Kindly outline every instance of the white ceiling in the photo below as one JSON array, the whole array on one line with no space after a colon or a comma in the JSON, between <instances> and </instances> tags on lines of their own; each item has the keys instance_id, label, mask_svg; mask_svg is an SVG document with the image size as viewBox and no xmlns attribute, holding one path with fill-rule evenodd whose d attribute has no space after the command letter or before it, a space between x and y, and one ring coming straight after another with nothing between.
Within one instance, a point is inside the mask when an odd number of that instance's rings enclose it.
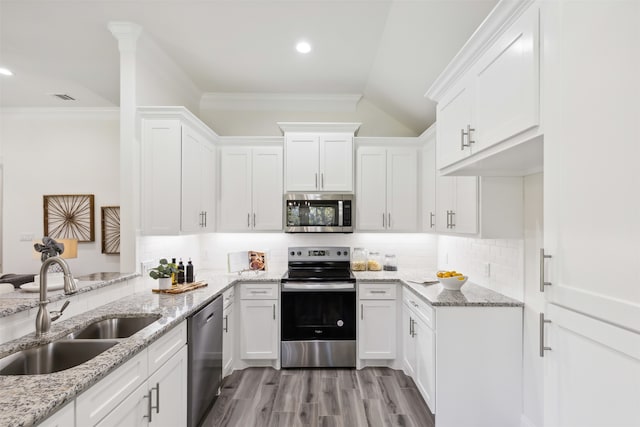
<instances>
[{"instance_id":1,"label":"white ceiling","mask_svg":"<svg viewBox=\"0 0 640 427\"><path fill-rule=\"evenodd\" d=\"M9 78L0 76L0 107L100 107L117 106L119 102L117 43L106 27L109 21L129 21L137 23L168 54L177 62L202 92L249 93L360 94L419 134L435 120L435 105L423 96L429 86L486 16L498 0L143 0L0 0L0 67L10 68L15 75ZM312 43L313 51L305 56L296 53L293 46L301 38ZM50 93L67 93L78 100L72 103L53 98Z\"/></svg>"}]
</instances>

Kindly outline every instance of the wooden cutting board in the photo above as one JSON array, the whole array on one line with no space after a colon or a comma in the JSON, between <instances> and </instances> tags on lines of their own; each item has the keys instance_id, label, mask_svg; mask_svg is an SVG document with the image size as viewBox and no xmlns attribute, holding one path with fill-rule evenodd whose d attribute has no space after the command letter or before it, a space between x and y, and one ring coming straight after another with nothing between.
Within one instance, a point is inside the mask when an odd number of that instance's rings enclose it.
<instances>
[{"instance_id":1,"label":"wooden cutting board","mask_svg":"<svg viewBox=\"0 0 640 427\"><path fill-rule=\"evenodd\" d=\"M178 285L169 289L152 289L152 293L174 294L178 294L182 293L203 287L209 285L203 281L197 281L199 282L187 283L182 285Z\"/></svg>"}]
</instances>

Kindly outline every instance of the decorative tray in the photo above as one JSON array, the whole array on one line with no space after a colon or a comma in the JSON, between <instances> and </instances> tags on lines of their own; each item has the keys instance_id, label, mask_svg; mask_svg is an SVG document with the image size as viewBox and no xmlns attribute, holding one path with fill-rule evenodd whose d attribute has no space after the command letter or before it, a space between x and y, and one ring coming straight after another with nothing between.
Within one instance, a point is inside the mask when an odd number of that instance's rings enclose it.
<instances>
[{"instance_id":1,"label":"decorative tray","mask_svg":"<svg viewBox=\"0 0 640 427\"><path fill-rule=\"evenodd\" d=\"M178 285L168 289L152 289L152 293L174 294L178 294L204 287L208 285L205 281L199 281L197 282L189 283Z\"/></svg>"}]
</instances>

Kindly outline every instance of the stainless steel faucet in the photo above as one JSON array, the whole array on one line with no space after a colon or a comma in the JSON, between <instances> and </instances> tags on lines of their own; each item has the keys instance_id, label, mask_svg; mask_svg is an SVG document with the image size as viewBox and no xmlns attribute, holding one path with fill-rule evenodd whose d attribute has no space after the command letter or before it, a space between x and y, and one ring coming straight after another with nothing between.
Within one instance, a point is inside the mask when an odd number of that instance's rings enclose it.
<instances>
[{"instance_id":1,"label":"stainless steel faucet","mask_svg":"<svg viewBox=\"0 0 640 427\"><path fill-rule=\"evenodd\" d=\"M62 268L64 276L64 293L68 295L73 294L77 292L77 287L68 265L65 260L57 256L53 256L46 259L42 264L40 271L40 294L39 309L36 318L36 337L46 333L50 330L52 319L47 309L47 305L49 301L47 297L47 270L51 264L57 264ZM63 306L60 311L54 312L54 316L53 320L57 320L68 305L68 300Z\"/></svg>"}]
</instances>

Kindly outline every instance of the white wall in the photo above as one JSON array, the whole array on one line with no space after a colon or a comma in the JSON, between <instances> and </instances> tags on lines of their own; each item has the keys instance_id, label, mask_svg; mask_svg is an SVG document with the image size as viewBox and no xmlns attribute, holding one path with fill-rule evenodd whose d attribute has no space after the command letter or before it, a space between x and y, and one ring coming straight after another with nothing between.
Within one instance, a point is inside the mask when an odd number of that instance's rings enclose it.
<instances>
[{"instance_id":1,"label":"white wall","mask_svg":"<svg viewBox=\"0 0 640 427\"><path fill-rule=\"evenodd\" d=\"M101 229L100 206L119 205L119 153L118 110L84 110L80 111L60 110L32 110L10 111L4 110L0 117L0 133L4 174L3 215L3 273L37 273L41 261L32 258L32 241L19 241L22 234L33 235L37 240L43 236L43 195L80 194L95 194L95 215L94 220L95 242L79 243L78 258L69 260L69 264L75 276L100 271L119 271L119 256L101 254Z\"/></svg>"},{"instance_id":2,"label":"white wall","mask_svg":"<svg viewBox=\"0 0 640 427\"><path fill-rule=\"evenodd\" d=\"M396 254L399 270L418 269L429 273L435 269L437 256L437 237L426 234L375 233L331 234L297 234L275 233L213 233L199 236L166 237L154 236L141 237L138 244L141 261L148 260L156 261L163 257L182 257L185 262L191 256L196 267L196 275L198 269L227 271L227 253L236 251L261 250L269 252L269 270L279 273L285 273L287 261L287 247L292 246L310 246L314 245L362 247L368 250L378 250L381 254L390 253Z\"/></svg>"},{"instance_id":3,"label":"white wall","mask_svg":"<svg viewBox=\"0 0 640 427\"><path fill-rule=\"evenodd\" d=\"M357 136L418 136L414 131L380 109L363 97L358 104L355 112L324 112L302 111L232 111L201 109L199 117L219 135L228 136L281 136L282 133L276 122L358 122L362 123Z\"/></svg>"}]
</instances>

